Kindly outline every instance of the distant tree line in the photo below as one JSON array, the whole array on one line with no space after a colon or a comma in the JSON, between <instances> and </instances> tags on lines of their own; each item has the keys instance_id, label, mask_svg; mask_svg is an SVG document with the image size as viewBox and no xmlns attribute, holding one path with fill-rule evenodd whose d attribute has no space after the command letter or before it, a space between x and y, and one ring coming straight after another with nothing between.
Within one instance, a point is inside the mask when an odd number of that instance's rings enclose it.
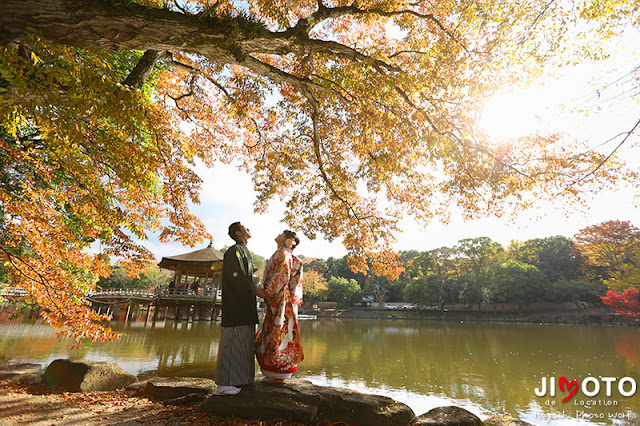
<instances>
[{"instance_id":1,"label":"distant tree line","mask_svg":"<svg viewBox=\"0 0 640 426\"><path fill-rule=\"evenodd\" d=\"M354 274L348 266L346 258L313 259L305 265L305 298L312 301L334 301L341 307L348 307L361 301L364 296L372 296L379 302L407 302L421 307L436 306L442 309L447 304L482 305L492 303L508 303L521 305L540 302L583 302L598 303L608 290L640 289L640 230L628 222L610 221L582 229L572 239L562 236L533 239L524 242L514 241L506 249L500 244L486 237L460 240L456 245L423 252L417 251L401 251L401 260L405 269L398 279L392 280L382 276Z\"/></svg>"},{"instance_id":2,"label":"distant tree line","mask_svg":"<svg viewBox=\"0 0 640 426\"><path fill-rule=\"evenodd\" d=\"M635 297L640 289L640 230L627 221L608 221L579 230L573 239L562 236L532 239L522 242L513 240L507 248L487 237L460 240L456 245L427 251L402 251L399 257L405 269L396 280L382 276L354 273L348 265L347 258L306 259L304 278L305 299L311 302L324 301L337 302L339 307L349 307L361 302L366 295L380 303L391 302L406 302L422 307L437 307L441 309L448 304L483 305L493 303L525 304L543 302L599 303L605 295L617 304L635 304L634 300L626 302L607 290L622 292L631 288L626 297ZM101 279L98 284L101 288L149 288L167 285L171 273L153 266L138 278L130 278L123 268L115 265L110 277ZM262 256L252 253L255 268L264 269L266 261Z\"/></svg>"}]
</instances>

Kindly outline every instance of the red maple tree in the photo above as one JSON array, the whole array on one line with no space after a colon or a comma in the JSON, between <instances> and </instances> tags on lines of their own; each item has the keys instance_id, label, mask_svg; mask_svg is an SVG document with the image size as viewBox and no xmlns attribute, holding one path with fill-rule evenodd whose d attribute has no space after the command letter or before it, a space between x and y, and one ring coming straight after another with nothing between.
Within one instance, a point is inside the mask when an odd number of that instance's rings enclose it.
<instances>
[{"instance_id":1,"label":"red maple tree","mask_svg":"<svg viewBox=\"0 0 640 426\"><path fill-rule=\"evenodd\" d=\"M637 289L629 288L620 293L618 293L612 290L608 290L607 295L602 297L603 303L613 308L618 313L635 318L640 318L640 295Z\"/></svg>"}]
</instances>

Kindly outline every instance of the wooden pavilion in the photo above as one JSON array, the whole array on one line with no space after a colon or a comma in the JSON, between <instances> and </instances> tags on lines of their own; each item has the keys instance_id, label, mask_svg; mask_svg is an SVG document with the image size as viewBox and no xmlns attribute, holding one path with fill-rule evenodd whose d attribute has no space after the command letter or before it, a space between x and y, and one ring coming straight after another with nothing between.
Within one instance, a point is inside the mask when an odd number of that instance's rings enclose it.
<instances>
[{"instance_id":1,"label":"wooden pavilion","mask_svg":"<svg viewBox=\"0 0 640 426\"><path fill-rule=\"evenodd\" d=\"M217 290L219 279L221 275L223 262L223 253L215 249L210 244L207 248L179 255L167 257L163 257L158 266L161 268L173 271L174 275L170 287L176 292L193 293L193 288L196 288L195 294L215 295L214 291Z\"/></svg>"},{"instance_id":2,"label":"wooden pavilion","mask_svg":"<svg viewBox=\"0 0 640 426\"><path fill-rule=\"evenodd\" d=\"M99 314L105 306L107 313L117 317L123 306L126 306L126 313L122 319L126 321L138 317L141 310L146 310L146 318L148 322L153 311L153 322L158 318L158 314L164 311L163 319L184 320L215 320L221 315L220 278L222 273L223 253L213 248L210 244L207 248L175 256L163 257L158 266L174 272L171 283L168 288L164 287L151 290L127 289L110 289L91 293L89 300Z\"/></svg>"}]
</instances>

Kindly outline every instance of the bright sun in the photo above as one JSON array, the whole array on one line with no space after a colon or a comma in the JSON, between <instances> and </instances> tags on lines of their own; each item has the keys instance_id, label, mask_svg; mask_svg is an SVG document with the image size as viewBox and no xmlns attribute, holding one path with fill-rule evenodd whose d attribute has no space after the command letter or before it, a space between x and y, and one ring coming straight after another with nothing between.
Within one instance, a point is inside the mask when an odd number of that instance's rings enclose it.
<instances>
[{"instance_id":1,"label":"bright sun","mask_svg":"<svg viewBox=\"0 0 640 426\"><path fill-rule=\"evenodd\" d=\"M540 115L545 108L545 94L539 87L516 92L505 92L499 93L487 102L479 124L488 134L491 142L498 143L511 139L528 135L539 131L543 125Z\"/></svg>"}]
</instances>

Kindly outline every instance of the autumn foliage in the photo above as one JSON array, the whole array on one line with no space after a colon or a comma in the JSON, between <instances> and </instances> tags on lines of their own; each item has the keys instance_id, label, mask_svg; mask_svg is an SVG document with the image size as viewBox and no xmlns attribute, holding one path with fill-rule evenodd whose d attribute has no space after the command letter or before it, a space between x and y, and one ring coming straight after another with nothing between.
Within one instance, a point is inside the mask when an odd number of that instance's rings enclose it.
<instances>
[{"instance_id":1,"label":"autumn foliage","mask_svg":"<svg viewBox=\"0 0 640 426\"><path fill-rule=\"evenodd\" d=\"M582 259L583 267L583 273L588 276L592 275L600 280L610 278L618 268L631 261L635 251L640 250L640 230L628 221L613 220L590 226L580 230L575 236L576 247Z\"/></svg>"},{"instance_id":2,"label":"autumn foliage","mask_svg":"<svg viewBox=\"0 0 640 426\"><path fill-rule=\"evenodd\" d=\"M451 210L458 209L466 217L510 214L544 198L561 197L572 203L621 180L637 182L635 171L616 158L557 135L535 135L494 146L475 125L484 100L502 85L519 83L535 75L560 45L582 41L578 23L596 19L601 28L614 30L637 19L636 2L629 0L566 9L561 2L479 0L474 2L334 1L186 1L6 0L0 3L0 158L1 258L13 272L15 282L28 290L51 324L74 336L104 339L114 335L93 323L102 318L89 311L83 297L107 271L108 258L118 257L135 273L153 258L142 242L152 233L190 245L209 237L200 220L187 207L199 201L200 180L193 171L197 161L213 167L218 162L234 162L251 174L257 194L255 210L264 213L273 199L286 203L285 222L310 238L340 239L349 252L351 268L396 277L402 270L393 246L400 219L413 218L424 225L435 219L446 221ZM88 251L91 242L101 243L101 255ZM591 42L576 47L588 49Z\"/></svg>"},{"instance_id":3,"label":"autumn foliage","mask_svg":"<svg viewBox=\"0 0 640 426\"><path fill-rule=\"evenodd\" d=\"M640 288L640 230L628 221L617 221L604 222L584 228L577 233L575 237L577 251L581 260L581 269L585 278L602 282L611 289L602 298L603 303L612 307L616 312L636 318L640 315L640 300L638 296L638 288Z\"/></svg>"},{"instance_id":4,"label":"autumn foliage","mask_svg":"<svg viewBox=\"0 0 640 426\"><path fill-rule=\"evenodd\" d=\"M640 295L637 289L630 288L619 293L612 290L608 290L607 295L602 297L603 302L607 305L612 307L615 311L623 315L638 318L640 317Z\"/></svg>"},{"instance_id":5,"label":"autumn foliage","mask_svg":"<svg viewBox=\"0 0 640 426\"><path fill-rule=\"evenodd\" d=\"M188 166L194 155L188 139L178 130L178 124L163 116L162 109L142 93L122 85L118 57L108 52L87 54L79 49L50 46L34 40L29 58L22 57L17 49L5 49L0 60L4 79L10 82L13 99L20 100L19 104L3 102L0 107L3 126L0 130L0 141L2 161L0 199L3 213L0 256L13 270L13 283L28 290L33 301L40 305L42 315L51 325L79 338L110 339L115 335L95 322L107 318L90 311L84 296L93 288L98 277L109 275L109 257L116 257L134 273L143 268L154 258L139 242L150 231L159 233L162 241L172 238L191 244L207 236L199 219L189 213L186 202L198 200L199 179ZM101 254L87 252L89 243L101 241ZM54 57L55 67L37 66L51 62Z\"/></svg>"}]
</instances>

